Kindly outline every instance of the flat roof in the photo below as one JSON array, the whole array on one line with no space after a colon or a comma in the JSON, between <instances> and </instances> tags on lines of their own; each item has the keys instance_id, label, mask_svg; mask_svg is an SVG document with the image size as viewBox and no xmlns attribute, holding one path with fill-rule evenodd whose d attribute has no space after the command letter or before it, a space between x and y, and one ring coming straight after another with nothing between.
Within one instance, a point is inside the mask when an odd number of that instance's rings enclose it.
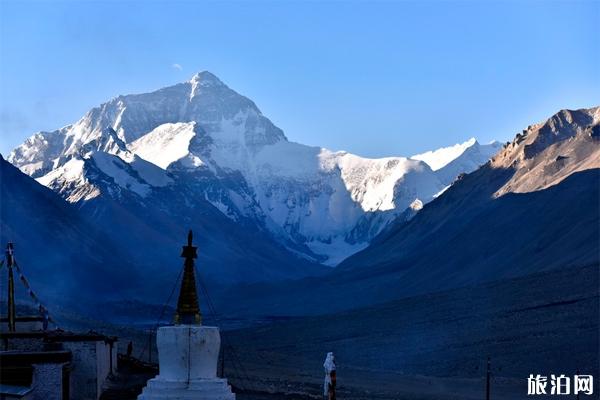
<instances>
[{"instance_id":1,"label":"flat roof","mask_svg":"<svg viewBox=\"0 0 600 400\"><path fill-rule=\"evenodd\" d=\"M3 384L0 384L0 394L18 397L21 397L26 395L32 391L32 388L25 386L19 386Z\"/></svg>"},{"instance_id":2,"label":"flat roof","mask_svg":"<svg viewBox=\"0 0 600 400\"><path fill-rule=\"evenodd\" d=\"M0 351L0 363L3 367L14 366L20 366L36 364L50 364L71 362L72 356L71 351L40 351L36 352L16 351L10 350L12 351Z\"/></svg>"}]
</instances>

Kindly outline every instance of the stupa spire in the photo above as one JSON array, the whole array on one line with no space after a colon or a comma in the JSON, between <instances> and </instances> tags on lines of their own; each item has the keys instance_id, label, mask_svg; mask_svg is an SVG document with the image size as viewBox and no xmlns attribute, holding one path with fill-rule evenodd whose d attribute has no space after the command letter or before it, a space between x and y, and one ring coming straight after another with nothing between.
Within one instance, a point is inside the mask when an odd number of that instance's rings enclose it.
<instances>
[{"instance_id":1,"label":"stupa spire","mask_svg":"<svg viewBox=\"0 0 600 400\"><path fill-rule=\"evenodd\" d=\"M184 267L184 273L175 316L175 324L170 326L163 326L158 329L156 340L159 358L159 374L154 378L149 380L137 400L179 400L183 399L228 400L235 400L235 395L226 379L217 377L217 367L221 341L218 327L202 326L196 286L194 268L194 261L197 257L197 247L192 245L193 235L191 230L188 235L187 245L183 247L182 256L185 260Z\"/></svg>"},{"instance_id":2,"label":"stupa spire","mask_svg":"<svg viewBox=\"0 0 600 400\"><path fill-rule=\"evenodd\" d=\"M185 258L183 276L174 321L175 324L188 324L201 325L201 316L196 285L194 261L197 257L197 247L192 245L193 237L191 229L188 234L187 246L183 246L181 257Z\"/></svg>"}]
</instances>

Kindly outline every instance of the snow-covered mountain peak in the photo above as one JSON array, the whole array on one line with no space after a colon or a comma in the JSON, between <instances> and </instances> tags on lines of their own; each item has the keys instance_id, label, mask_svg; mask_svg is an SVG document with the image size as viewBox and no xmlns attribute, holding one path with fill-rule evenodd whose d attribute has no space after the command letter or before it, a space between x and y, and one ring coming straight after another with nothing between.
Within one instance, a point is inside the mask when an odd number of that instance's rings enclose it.
<instances>
[{"instance_id":1,"label":"snow-covered mountain peak","mask_svg":"<svg viewBox=\"0 0 600 400\"><path fill-rule=\"evenodd\" d=\"M201 71L192 76L189 82L193 84L198 84L202 86L225 86L225 84L215 75L208 71Z\"/></svg>"},{"instance_id":2,"label":"snow-covered mountain peak","mask_svg":"<svg viewBox=\"0 0 600 400\"><path fill-rule=\"evenodd\" d=\"M471 172L488 161L502 148L502 144L494 140L488 144L481 145L474 137L462 143L415 155L411 157L412 159L421 160L429 165L437 174L439 178L444 185L450 185L458 175L464 172Z\"/></svg>"},{"instance_id":3,"label":"snow-covered mountain peak","mask_svg":"<svg viewBox=\"0 0 600 400\"><path fill-rule=\"evenodd\" d=\"M197 74L189 81L164 88L148 93L125 95L118 96L92 109L74 124L52 132L40 132L15 149L9 157L9 161L33 176L40 176L49 171L50 166L48 162L58 157L80 154L82 150L107 151L114 154L123 149L123 144L128 145L162 125L196 122L206 134L207 140L214 140L215 146L222 145L223 148L237 149L239 155L247 151L254 152L262 146L286 140L285 135L266 118L252 101L229 88L210 72L205 71Z\"/></svg>"},{"instance_id":4,"label":"snow-covered mountain peak","mask_svg":"<svg viewBox=\"0 0 600 400\"><path fill-rule=\"evenodd\" d=\"M269 232L282 244L305 256L332 265L366 246L369 240L405 210L415 212L449 185L459 173L470 172L489 159L489 154L473 139L459 145L424 154L420 159L400 157L370 159L342 151L333 151L288 141L283 132L264 116L253 101L235 92L210 72L204 71L195 75L188 81L147 93L118 96L92 109L74 124L52 132L37 133L12 152L9 161L71 202L85 202L92 199L126 200L136 207L148 208L156 200L168 209L169 198L176 197L191 206L205 200L230 219Z\"/></svg>"},{"instance_id":5,"label":"snow-covered mountain peak","mask_svg":"<svg viewBox=\"0 0 600 400\"><path fill-rule=\"evenodd\" d=\"M473 146L478 145L478 141L473 137L462 143L456 144L452 146L445 147L435 150L411 156L412 159L425 161L435 172L448 164L465 152L465 150Z\"/></svg>"},{"instance_id":6,"label":"snow-covered mountain peak","mask_svg":"<svg viewBox=\"0 0 600 400\"><path fill-rule=\"evenodd\" d=\"M195 74L189 81L190 87L190 91L189 100L192 101L204 88L219 87L227 88L225 84L221 81L213 74L207 71L203 71Z\"/></svg>"}]
</instances>

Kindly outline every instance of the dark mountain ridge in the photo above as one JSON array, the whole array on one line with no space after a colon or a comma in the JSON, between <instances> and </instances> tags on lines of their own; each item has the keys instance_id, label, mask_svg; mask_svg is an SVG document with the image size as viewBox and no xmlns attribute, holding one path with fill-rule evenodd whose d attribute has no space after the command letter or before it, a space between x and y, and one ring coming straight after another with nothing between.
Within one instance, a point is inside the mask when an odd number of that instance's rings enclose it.
<instances>
[{"instance_id":1,"label":"dark mountain ridge","mask_svg":"<svg viewBox=\"0 0 600 400\"><path fill-rule=\"evenodd\" d=\"M239 289L246 299L241 313L261 311L270 314L282 310L295 315L327 313L389 301L409 296L511 278L548 270L600 264L600 207L600 141L592 134L598 125L599 108L583 110L562 111L543 123L532 126L520 134L487 164L470 174L464 175L439 197L428 204L409 221L401 220L378 236L369 247L346 260L330 274L319 279L308 279L288 284L285 289L264 285ZM271 293L268 304L262 303L254 291ZM539 139L545 143L533 152Z\"/></svg>"},{"instance_id":2,"label":"dark mountain ridge","mask_svg":"<svg viewBox=\"0 0 600 400\"><path fill-rule=\"evenodd\" d=\"M458 222L448 226L438 224L435 220L419 222L433 230L428 236L407 235L401 239L407 252L399 252L395 238L410 229L411 223L403 224L373 245L374 249L359 253L352 264L347 264L318 279L310 278L289 283L284 287L262 284L243 287L235 291L245 300L243 304L222 304L223 309L243 314L260 313L271 315L299 315L328 313L381 303L410 296L450 289L526 275L541 271L599 264L598 244L600 220L598 208L600 168L574 174L556 186L538 192L506 195L471 210L467 215L456 215ZM441 208L454 197L451 192L446 200L438 200ZM564 207L568 204L577 204L577 207ZM556 225L548 225L548 221L556 221ZM428 217L424 212L421 218Z\"/></svg>"},{"instance_id":3,"label":"dark mountain ridge","mask_svg":"<svg viewBox=\"0 0 600 400\"><path fill-rule=\"evenodd\" d=\"M583 265L598 261L596 244L592 239L598 235L598 211L597 202L598 178L593 174L577 183L572 183L561 189L551 190L552 186L580 171L589 171L600 167L600 141L591 135L593 127L598 126L598 108L583 110L563 110L544 123L534 126L520 134L488 163L473 173L466 175L437 199L428 205L409 223L401 223L376 239L373 245L347 260L339 267L346 268L358 267L368 262L370 267L385 269L391 265L404 269L418 263L439 263L445 255L453 254L444 263L450 269L460 270L474 264L493 264L510 276L513 266L519 264L519 259L530 259L531 269L549 268L576 263ZM548 197L532 198L530 208L526 210L528 199L515 194L535 193L547 188L551 189ZM528 272L528 267L521 267L520 272Z\"/></svg>"},{"instance_id":4,"label":"dark mountain ridge","mask_svg":"<svg viewBox=\"0 0 600 400\"><path fill-rule=\"evenodd\" d=\"M141 206L135 197L124 191L119 194L119 202L109 197L96 198L82 204L70 204L57 194L23 173L2 158L0 172L1 198L0 240L3 246L9 241L15 242L17 259L34 287L45 296L53 296L61 305L84 300L88 303L133 298L156 304L164 303L181 270L180 250L190 226L195 229L195 244L200 247L198 267L205 281L220 286L224 282L254 282L262 280L280 280L321 274L329 269L292 255L282 246L268 239L266 234L228 219L209 203L200 199L193 205L187 204L175 187L149 200L146 207ZM92 165L87 173L94 174L107 190L118 190L113 181Z\"/></svg>"},{"instance_id":5,"label":"dark mountain ridge","mask_svg":"<svg viewBox=\"0 0 600 400\"><path fill-rule=\"evenodd\" d=\"M100 231L92 224L82 218L77 209L50 190L23 173L0 156L0 242L4 247L8 241L14 242L16 260L35 290L47 296L51 296L64 302L96 299L99 292L107 298L131 295L134 288L130 283L141 280L141 272L130 260L130 255L108 236Z\"/></svg>"}]
</instances>

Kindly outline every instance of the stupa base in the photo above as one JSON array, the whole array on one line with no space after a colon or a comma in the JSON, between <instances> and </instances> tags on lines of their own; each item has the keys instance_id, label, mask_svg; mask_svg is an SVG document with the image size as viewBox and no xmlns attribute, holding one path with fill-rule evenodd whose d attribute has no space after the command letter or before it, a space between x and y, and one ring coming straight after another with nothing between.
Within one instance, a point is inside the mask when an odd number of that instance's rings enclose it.
<instances>
[{"instance_id":1,"label":"stupa base","mask_svg":"<svg viewBox=\"0 0 600 400\"><path fill-rule=\"evenodd\" d=\"M140 400L227 400L235 400L235 394L231 392L231 388L226 379L215 378L213 379L200 379L188 381L172 381L162 380L158 377L148 381L147 385L137 399Z\"/></svg>"}]
</instances>

